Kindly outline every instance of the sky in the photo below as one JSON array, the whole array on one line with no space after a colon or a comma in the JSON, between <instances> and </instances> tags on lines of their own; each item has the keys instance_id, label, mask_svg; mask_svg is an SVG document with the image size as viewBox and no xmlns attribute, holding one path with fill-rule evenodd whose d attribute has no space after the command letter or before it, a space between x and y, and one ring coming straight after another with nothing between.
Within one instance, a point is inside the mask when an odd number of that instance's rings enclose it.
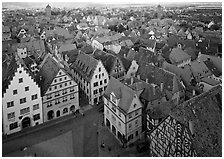
<instances>
[{"instance_id":1,"label":"sky","mask_svg":"<svg viewBox=\"0 0 224 159\"><path fill-rule=\"evenodd\" d=\"M179 0L66 0L66 2L64 2L60 0L49 1L43 0L35 0L34 3L31 3L31 1L23 0L19 0L15 1L11 0L0 0L3 2L2 6L3 4L3 7L7 6L14 7L22 7L20 6L28 7L32 6L39 7L44 7L48 3L53 7L65 7L70 6L71 1L72 2L79 3L91 3L110 4L146 4L150 4L154 5L163 4L186 2L215 2L211 0L183 0L185 1ZM216 0L216 2L221 2L221 0ZM22 2L21 4L15 3L16 2ZM8 3L9 2L13 2L14 3ZM41 2L40 3L36 3L37 2ZM5 1L6 3L4 4ZM4 5L6 4L8 5ZM26 3L28 4L25 4Z\"/></svg>"}]
</instances>

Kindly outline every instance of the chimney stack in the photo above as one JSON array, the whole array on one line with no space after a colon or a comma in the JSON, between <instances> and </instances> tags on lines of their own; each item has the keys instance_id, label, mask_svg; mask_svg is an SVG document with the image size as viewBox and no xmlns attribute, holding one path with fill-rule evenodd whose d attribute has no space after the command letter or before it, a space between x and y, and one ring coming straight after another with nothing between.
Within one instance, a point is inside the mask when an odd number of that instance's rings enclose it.
<instances>
[{"instance_id":1,"label":"chimney stack","mask_svg":"<svg viewBox=\"0 0 224 159\"><path fill-rule=\"evenodd\" d=\"M160 86L161 92L163 92L164 83L161 83Z\"/></svg>"},{"instance_id":2,"label":"chimney stack","mask_svg":"<svg viewBox=\"0 0 224 159\"><path fill-rule=\"evenodd\" d=\"M156 93L156 85L155 84L151 84L153 88L153 95L157 94Z\"/></svg>"},{"instance_id":3,"label":"chimney stack","mask_svg":"<svg viewBox=\"0 0 224 159\"><path fill-rule=\"evenodd\" d=\"M196 94L195 90L194 89L192 93L194 97Z\"/></svg>"},{"instance_id":4,"label":"chimney stack","mask_svg":"<svg viewBox=\"0 0 224 159\"><path fill-rule=\"evenodd\" d=\"M137 77L140 81L140 75L137 75Z\"/></svg>"},{"instance_id":5,"label":"chimney stack","mask_svg":"<svg viewBox=\"0 0 224 159\"><path fill-rule=\"evenodd\" d=\"M146 83L148 83L148 78L146 78Z\"/></svg>"},{"instance_id":6,"label":"chimney stack","mask_svg":"<svg viewBox=\"0 0 224 159\"><path fill-rule=\"evenodd\" d=\"M131 77L131 86L133 83L133 77Z\"/></svg>"}]
</instances>

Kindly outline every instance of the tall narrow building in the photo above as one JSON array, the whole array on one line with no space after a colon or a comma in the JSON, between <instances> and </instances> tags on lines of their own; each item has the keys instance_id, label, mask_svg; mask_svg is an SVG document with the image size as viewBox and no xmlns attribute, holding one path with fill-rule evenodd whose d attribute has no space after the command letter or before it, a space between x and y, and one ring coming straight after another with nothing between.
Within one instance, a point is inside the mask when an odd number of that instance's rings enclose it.
<instances>
[{"instance_id":1,"label":"tall narrow building","mask_svg":"<svg viewBox=\"0 0 224 159\"><path fill-rule=\"evenodd\" d=\"M49 17L51 16L51 6L49 4L46 6L45 13L46 11L46 16Z\"/></svg>"}]
</instances>

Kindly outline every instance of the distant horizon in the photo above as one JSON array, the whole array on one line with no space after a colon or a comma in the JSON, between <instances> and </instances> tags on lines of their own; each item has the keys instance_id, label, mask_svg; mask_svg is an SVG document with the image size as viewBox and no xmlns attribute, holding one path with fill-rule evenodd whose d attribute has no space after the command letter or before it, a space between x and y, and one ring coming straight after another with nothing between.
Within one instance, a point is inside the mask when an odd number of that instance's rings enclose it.
<instances>
[{"instance_id":1,"label":"distant horizon","mask_svg":"<svg viewBox=\"0 0 224 159\"><path fill-rule=\"evenodd\" d=\"M60 2L59 1L53 2L42 2L44 1L38 2L2 2L2 8L15 9L37 8L44 8L48 4L54 8L66 8L85 7L95 7L95 5L100 7L101 6L106 6L110 5L114 6L119 5L147 5L151 6L160 5L158 4L165 6L175 5L176 4L177 6L182 5L190 5L207 4L211 5L212 4L215 6L221 6L222 8L222 2L202 2L198 1L194 2L185 1L187 2L179 1L172 1L174 0L166 1L160 1L162 0L152 1L138 0L133 1L129 0L117 1L118 0L113 1L111 0L110 2L106 1L99 0L93 1L87 1L85 0L81 2L76 1L72 1Z\"/></svg>"}]
</instances>

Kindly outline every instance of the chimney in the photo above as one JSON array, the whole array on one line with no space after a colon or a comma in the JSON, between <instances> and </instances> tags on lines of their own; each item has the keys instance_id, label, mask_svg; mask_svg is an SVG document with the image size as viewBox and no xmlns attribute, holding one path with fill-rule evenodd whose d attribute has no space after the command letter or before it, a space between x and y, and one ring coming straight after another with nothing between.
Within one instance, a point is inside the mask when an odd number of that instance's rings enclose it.
<instances>
[{"instance_id":1,"label":"chimney","mask_svg":"<svg viewBox=\"0 0 224 159\"><path fill-rule=\"evenodd\" d=\"M146 78L146 83L148 83L148 78Z\"/></svg>"},{"instance_id":2,"label":"chimney","mask_svg":"<svg viewBox=\"0 0 224 159\"><path fill-rule=\"evenodd\" d=\"M137 75L137 77L140 81L140 75Z\"/></svg>"},{"instance_id":3,"label":"chimney","mask_svg":"<svg viewBox=\"0 0 224 159\"><path fill-rule=\"evenodd\" d=\"M164 83L161 83L160 86L161 92L163 92L163 89Z\"/></svg>"},{"instance_id":4,"label":"chimney","mask_svg":"<svg viewBox=\"0 0 224 159\"><path fill-rule=\"evenodd\" d=\"M153 86L153 95L157 94L156 93L155 90L156 92L155 87L156 86Z\"/></svg>"},{"instance_id":5,"label":"chimney","mask_svg":"<svg viewBox=\"0 0 224 159\"><path fill-rule=\"evenodd\" d=\"M194 89L192 93L194 97L196 94L195 90Z\"/></svg>"},{"instance_id":6,"label":"chimney","mask_svg":"<svg viewBox=\"0 0 224 159\"><path fill-rule=\"evenodd\" d=\"M151 85L153 88L153 95L157 94L156 93L156 85L152 83Z\"/></svg>"},{"instance_id":7,"label":"chimney","mask_svg":"<svg viewBox=\"0 0 224 159\"><path fill-rule=\"evenodd\" d=\"M131 77L131 86L133 83L133 77Z\"/></svg>"}]
</instances>

